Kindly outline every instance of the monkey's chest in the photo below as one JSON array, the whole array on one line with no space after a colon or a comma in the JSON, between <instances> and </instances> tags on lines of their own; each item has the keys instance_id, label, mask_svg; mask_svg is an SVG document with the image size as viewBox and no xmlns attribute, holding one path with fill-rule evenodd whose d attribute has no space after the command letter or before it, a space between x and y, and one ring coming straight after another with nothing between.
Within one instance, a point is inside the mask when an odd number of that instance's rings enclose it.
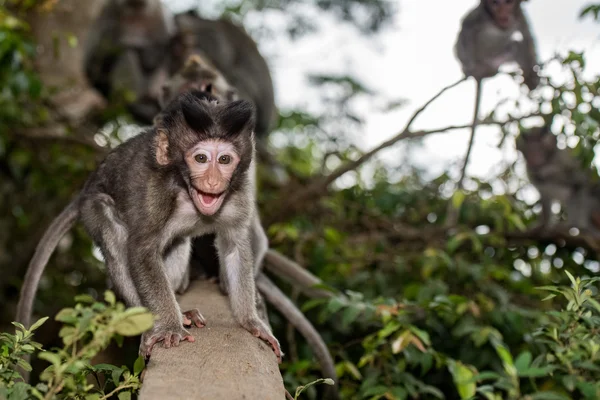
<instances>
[{"instance_id":1,"label":"monkey's chest","mask_svg":"<svg viewBox=\"0 0 600 400\"><path fill-rule=\"evenodd\" d=\"M514 45L517 43L514 37L516 33L516 29L511 29L503 30L498 28L494 25L485 27L476 38L477 44L476 48L477 48L479 55L482 59L497 57L510 54Z\"/></svg>"}]
</instances>

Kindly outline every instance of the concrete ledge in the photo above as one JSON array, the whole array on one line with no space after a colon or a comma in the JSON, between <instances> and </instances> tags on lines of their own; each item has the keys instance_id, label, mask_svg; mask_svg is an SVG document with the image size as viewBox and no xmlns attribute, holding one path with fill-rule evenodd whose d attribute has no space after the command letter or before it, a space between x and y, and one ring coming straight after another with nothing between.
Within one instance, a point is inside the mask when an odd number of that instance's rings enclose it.
<instances>
[{"instance_id":1,"label":"concrete ledge","mask_svg":"<svg viewBox=\"0 0 600 400\"><path fill-rule=\"evenodd\" d=\"M245 399L285 400L285 390L275 355L269 345L254 336L237 324L233 318L229 305L229 299L221 294L217 285L204 281L193 281L186 294L178 299L183 310L198 308L207 320L207 327L190 329L196 340L194 343L184 342L177 348L165 349L160 346L156 347L147 368L139 398L143 400L180 400L196 399L201 400L226 399L230 400Z\"/></svg>"}]
</instances>

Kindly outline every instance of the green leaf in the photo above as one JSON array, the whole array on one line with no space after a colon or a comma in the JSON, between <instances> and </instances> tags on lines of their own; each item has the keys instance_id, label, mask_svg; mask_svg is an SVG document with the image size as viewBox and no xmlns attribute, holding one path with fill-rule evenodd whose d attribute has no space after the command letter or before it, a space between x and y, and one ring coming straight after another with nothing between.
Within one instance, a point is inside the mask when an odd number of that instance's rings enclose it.
<instances>
[{"instance_id":1,"label":"green leaf","mask_svg":"<svg viewBox=\"0 0 600 400\"><path fill-rule=\"evenodd\" d=\"M43 360L45 360L49 362L56 367L60 365L62 361L60 356L57 354L50 352L46 351L39 354L38 357L39 358Z\"/></svg>"},{"instance_id":2,"label":"green leaf","mask_svg":"<svg viewBox=\"0 0 600 400\"><path fill-rule=\"evenodd\" d=\"M116 387L117 386L118 386L120 378L123 373L124 372L122 368L116 368L112 371L111 376L111 378Z\"/></svg>"},{"instance_id":3,"label":"green leaf","mask_svg":"<svg viewBox=\"0 0 600 400\"><path fill-rule=\"evenodd\" d=\"M335 297L331 299L327 305L327 311L332 314L336 313L338 311L345 306L346 306L346 302L339 298L339 297Z\"/></svg>"},{"instance_id":4,"label":"green leaf","mask_svg":"<svg viewBox=\"0 0 600 400\"><path fill-rule=\"evenodd\" d=\"M359 315L360 315L362 311L363 310L358 307L354 306L349 306L351 307L346 308L342 314L342 317L341 322L343 327L347 327L354 322L355 322Z\"/></svg>"},{"instance_id":5,"label":"green leaf","mask_svg":"<svg viewBox=\"0 0 600 400\"><path fill-rule=\"evenodd\" d=\"M61 310L60 310L58 314L55 316L55 320L61 322L69 323L73 323L77 321L77 312L75 309L71 308L65 308Z\"/></svg>"},{"instance_id":6,"label":"green leaf","mask_svg":"<svg viewBox=\"0 0 600 400\"><path fill-rule=\"evenodd\" d=\"M570 280L574 287L576 287L578 286L576 281L572 274L569 271L565 270L565 272Z\"/></svg>"},{"instance_id":7,"label":"green leaf","mask_svg":"<svg viewBox=\"0 0 600 400\"><path fill-rule=\"evenodd\" d=\"M524 370L528 369L530 365L532 360L532 356L530 352L528 351L527 351L520 353L515 362L515 366L518 372L524 371Z\"/></svg>"},{"instance_id":8,"label":"green leaf","mask_svg":"<svg viewBox=\"0 0 600 400\"><path fill-rule=\"evenodd\" d=\"M131 392L120 392L118 395L118 399L121 400L131 400Z\"/></svg>"},{"instance_id":9,"label":"green leaf","mask_svg":"<svg viewBox=\"0 0 600 400\"><path fill-rule=\"evenodd\" d=\"M91 296L87 294L83 294L75 296L75 301L76 303L91 304L95 302L95 299Z\"/></svg>"},{"instance_id":10,"label":"green leaf","mask_svg":"<svg viewBox=\"0 0 600 400\"><path fill-rule=\"evenodd\" d=\"M547 366L549 367L537 368L530 368L522 371L518 371L518 376L521 377L539 377L548 376L554 369L554 367L553 367Z\"/></svg>"},{"instance_id":11,"label":"green leaf","mask_svg":"<svg viewBox=\"0 0 600 400\"><path fill-rule=\"evenodd\" d=\"M33 331L37 329L49 319L49 317L43 317L36 321L29 329L31 331Z\"/></svg>"},{"instance_id":12,"label":"green leaf","mask_svg":"<svg viewBox=\"0 0 600 400\"><path fill-rule=\"evenodd\" d=\"M556 392L548 391L543 391L533 394L529 395L530 400L571 400L571 398L565 395Z\"/></svg>"},{"instance_id":13,"label":"green leaf","mask_svg":"<svg viewBox=\"0 0 600 400\"><path fill-rule=\"evenodd\" d=\"M457 190L452 197L452 206L456 209L460 208L463 203L465 199L465 193L461 190Z\"/></svg>"},{"instance_id":14,"label":"green leaf","mask_svg":"<svg viewBox=\"0 0 600 400\"><path fill-rule=\"evenodd\" d=\"M116 303L116 297L114 293L112 291L108 290L106 292L105 290L104 296L105 302L112 306L113 305Z\"/></svg>"},{"instance_id":15,"label":"green leaf","mask_svg":"<svg viewBox=\"0 0 600 400\"><path fill-rule=\"evenodd\" d=\"M470 399L475 395L477 386L473 381L474 373L469 368L459 361L450 360L448 364L449 369L452 375L454 382L461 399Z\"/></svg>"},{"instance_id":16,"label":"green leaf","mask_svg":"<svg viewBox=\"0 0 600 400\"><path fill-rule=\"evenodd\" d=\"M141 356L139 356L136 360L133 367L133 372L135 376L139 376L145 367L145 362L143 357Z\"/></svg>"},{"instance_id":17,"label":"green leaf","mask_svg":"<svg viewBox=\"0 0 600 400\"><path fill-rule=\"evenodd\" d=\"M122 319L115 323L114 327L116 332L121 335L126 336L134 336L139 335L152 327L154 322L154 318L152 314L146 312L127 316L127 317Z\"/></svg>"}]
</instances>

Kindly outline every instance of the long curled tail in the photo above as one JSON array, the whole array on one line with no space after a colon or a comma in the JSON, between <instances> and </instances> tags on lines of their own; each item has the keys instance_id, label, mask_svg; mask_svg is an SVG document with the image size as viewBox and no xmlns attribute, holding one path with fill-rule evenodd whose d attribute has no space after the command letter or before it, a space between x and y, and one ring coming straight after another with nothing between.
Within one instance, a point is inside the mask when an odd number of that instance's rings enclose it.
<instances>
[{"instance_id":1,"label":"long curled tail","mask_svg":"<svg viewBox=\"0 0 600 400\"><path fill-rule=\"evenodd\" d=\"M78 206L78 198L76 198L55 218L44 234L37 246L33 257L29 264L27 272L24 279L17 308L16 320L21 323L26 327L30 327L32 313L33 303L41 277L52 253L57 246L60 240L74 225L79 215Z\"/></svg>"},{"instance_id":2,"label":"long curled tail","mask_svg":"<svg viewBox=\"0 0 600 400\"><path fill-rule=\"evenodd\" d=\"M285 316L288 321L303 335L312 349L321 367L321 369L325 377L334 379L335 385L326 389L325 399L339 399L336 370L331 356L328 349L320 335L311 323L306 317L295 305L264 273L260 273L256 278L256 283L259 290L274 307Z\"/></svg>"}]
</instances>

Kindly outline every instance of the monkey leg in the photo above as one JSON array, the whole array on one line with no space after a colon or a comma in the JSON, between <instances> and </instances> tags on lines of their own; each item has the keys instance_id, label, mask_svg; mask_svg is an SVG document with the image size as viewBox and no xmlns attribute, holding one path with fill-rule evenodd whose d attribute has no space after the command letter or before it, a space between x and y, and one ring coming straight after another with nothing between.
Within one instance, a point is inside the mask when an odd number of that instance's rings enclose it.
<instances>
[{"instance_id":1,"label":"monkey leg","mask_svg":"<svg viewBox=\"0 0 600 400\"><path fill-rule=\"evenodd\" d=\"M165 253L164 260L165 270L172 289L179 294L183 294L188 288L190 279L189 274L189 263L191 252L191 238L186 238L177 240L169 247Z\"/></svg>"},{"instance_id":2,"label":"monkey leg","mask_svg":"<svg viewBox=\"0 0 600 400\"><path fill-rule=\"evenodd\" d=\"M112 198L105 194L99 193L82 198L81 207L81 218L86 229L94 241L100 248L105 261L109 277L117 293L129 307L143 305L129 271L127 255L127 229L119 217Z\"/></svg>"}]
</instances>

